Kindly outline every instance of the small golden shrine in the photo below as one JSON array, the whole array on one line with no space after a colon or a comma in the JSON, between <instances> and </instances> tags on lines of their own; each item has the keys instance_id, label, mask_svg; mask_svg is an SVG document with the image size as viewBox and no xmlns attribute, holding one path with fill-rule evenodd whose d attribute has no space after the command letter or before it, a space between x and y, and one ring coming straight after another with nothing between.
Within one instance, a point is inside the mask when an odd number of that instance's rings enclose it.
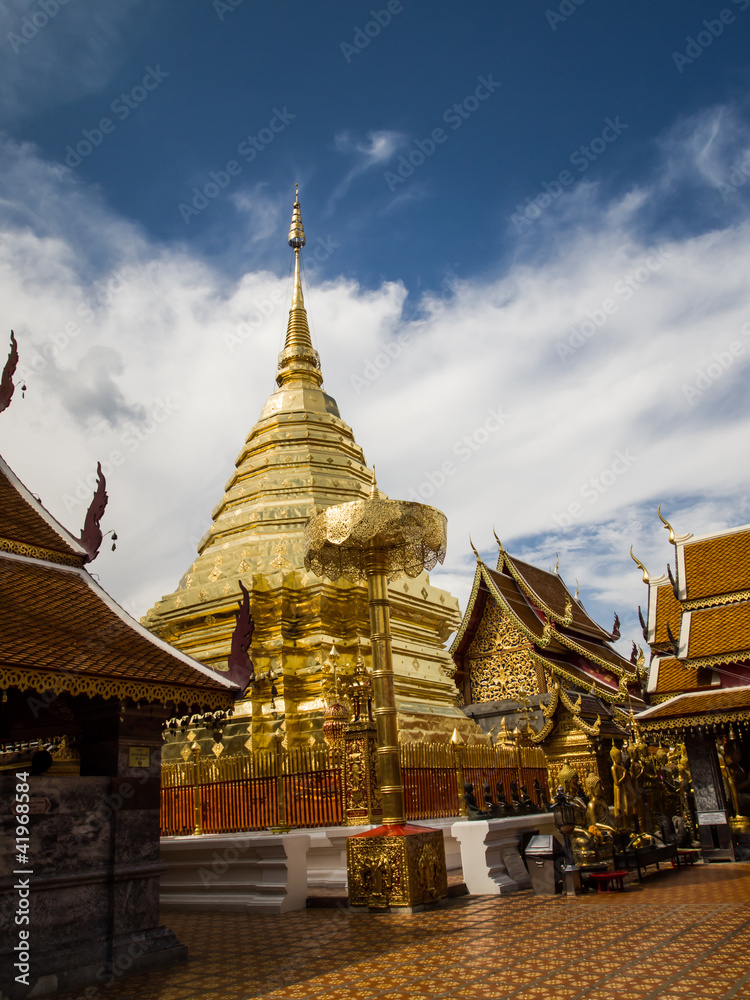
<instances>
[{"instance_id":1,"label":"small golden shrine","mask_svg":"<svg viewBox=\"0 0 750 1000\"><path fill-rule=\"evenodd\" d=\"M175 591L159 600L142 620L147 627L179 649L219 671L225 671L243 583L249 593L254 630L250 652L257 680L219 733L218 747L233 753L270 746L271 733L281 728L287 748L323 739L325 656L335 642L342 672L351 671L359 654L371 670L372 662L366 588L362 582L324 581L304 567L303 533L308 518L325 507L366 497L373 477L349 426L341 419L336 401L324 391L319 355L313 348L302 290L301 253L305 240L299 200L295 199L288 241L294 255L293 292L285 343L278 360L277 387L266 402L237 459L223 497L213 512L213 524L200 544L198 554ZM477 731L456 706L455 667L444 644L460 621L457 599L431 584L425 571L415 578L396 581L388 587L393 621L393 658L399 726L407 739L434 737L446 740L457 725L470 739ZM197 734L206 752L213 745L203 729ZM165 760L177 754L179 747L173 742L165 747Z\"/></svg>"},{"instance_id":2,"label":"small golden shrine","mask_svg":"<svg viewBox=\"0 0 750 1000\"><path fill-rule=\"evenodd\" d=\"M693 777L698 826L704 854L721 860L739 850L750 860L750 622L750 525L700 536L678 535L658 510L674 552L674 571L669 563L665 574L654 578L634 555L648 587L647 617L640 612L644 636L652 650L645 696L651 706L637 716L642 732L666 739L683 738Z\"/></svg>"},{"instance_id":3,"label":"small golden shrine","mask_svg":"<svg viewBox=\"0 0 750 1000\"><path fill-rule=\"evenodd\" d=\"M451 649L456 665L456 679L466 714L504 741L515 729L523 733L525 741L542 747L550 769L550 788L555 789L558 772L566 761L576 772L582 787L590 772L599 776L610 799L612 788L609 748L626 740L631 706L638 710L643 704L640 691L642 654L628 661L611 644L620 637L617 616L612 632L606 631L588 615L577 593L571 594L559 573L541 570L510 555L497 538L499 550L497 566L493 570L476 553L477 565L467 609Z\"/></svg>"}]
</instances>

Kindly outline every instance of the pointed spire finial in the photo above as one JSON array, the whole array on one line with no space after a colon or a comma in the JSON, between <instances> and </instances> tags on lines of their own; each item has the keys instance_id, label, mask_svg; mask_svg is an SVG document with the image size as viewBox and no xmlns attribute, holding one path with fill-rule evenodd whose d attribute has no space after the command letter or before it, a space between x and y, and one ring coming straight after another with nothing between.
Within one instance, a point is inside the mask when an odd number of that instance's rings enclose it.
<instances>
[{"instance_id":1,"label":"pointed spire finial","mask_svg":"<svg viewBox=\"0 0 750 1000\"><path fill-rule=\"evenodd\" d=\"M368 498L372 500L381 499L388 499L387 495L381 490L378 488L375 467L373 464L372 471L372 480L370 492Z\"/></svg>"},{"instance_id":2,"label":"pointed spire finial","mask_svg":"<svg viewBox=\"0 0 750 1000\"><path fill-rule=\"evenodd\" d=\"M559 575L559 553L556 553L556 555L555 574Z\"/></svg>"},{"instance_id":3,"label":"pointed spire finial","mask_svg":"<svg viewBox=\"0 0 750 1000\"><path fill-rule=\"evenodd\" d=\"M302 290L301 279L300 252L306 242L298 194L298 185L295 185L296 191L288 240L289 246L293 249L295 256L293 291L284 349L279 356L277 383L282 386L291 381L304 381L319 387L323 381L320 369L320 359L313 347Z\"/></svg>"}]
</instances>

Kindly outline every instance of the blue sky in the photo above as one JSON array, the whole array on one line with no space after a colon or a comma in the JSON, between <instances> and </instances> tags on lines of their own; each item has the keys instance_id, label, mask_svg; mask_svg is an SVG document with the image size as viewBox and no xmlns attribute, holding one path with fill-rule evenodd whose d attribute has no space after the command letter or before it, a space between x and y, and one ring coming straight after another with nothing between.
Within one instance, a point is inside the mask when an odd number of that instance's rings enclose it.
<instances>
[{"instance_id":1,"label":"blue sky","mask_svg":"<svg viewBox=\"0 0 750 1000\"><path fill-rule=\"evenodd\" d=\"M176 585L267 394L285 327L289 253L285 240L295 181L300 187L307 237L308 304L327 385L391 496L417 495L447 512L452 543L445 569L432 575L464 600L473 570L468 534L491 559L492 524L511 550L549 567L559 550L561 573L606 624L617 608L631 638L642 585L626 554L630 544L658 573L671 554L654 509L660 501L680 531L704 532L750 520L747 498L747 365L750 355L748 50L750 1L632 0L626 5L571 0L494 3L399 0L331 5L240 0L98 4L90 0L10 0L0 5L0 295L3 328L17 330L29 391L2 418L0 445L7 459L56 515L76 531L84 510L70 501L98 459L120 450L128 459L110 475L110 519L123 541L96 565L105 587L137 614Z\"/></svg>"}]
</instances>

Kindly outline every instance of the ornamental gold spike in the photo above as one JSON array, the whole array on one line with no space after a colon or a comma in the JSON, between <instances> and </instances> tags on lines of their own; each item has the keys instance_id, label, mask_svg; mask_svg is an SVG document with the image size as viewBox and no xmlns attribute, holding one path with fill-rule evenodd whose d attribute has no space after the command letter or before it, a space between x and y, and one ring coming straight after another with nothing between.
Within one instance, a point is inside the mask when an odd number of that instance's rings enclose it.
<instances>
[{"instance_id":1,"label":"ornamental gold spike","mask_svg":"<svg viewBox=\"0 0 750 1000\"><path fill-rule=\"evenodd\" d=\"M657 512L659 518L662 522L669 532L669 542L673 544L675 543L676 538L674 530L671 524L662 516L661 511L661 506L659 504Z\"/></svg>"},{"instance_id":2,"label":"ornamental gold spike","mask_svg":"<svg viewBox=\"0 0 750 1000\"><path fill-rule=\"evenodd\" d=\"M634 554L632 544L630 550L630 555L633 560L638 566L642 570L643 576L643 582L649 585L650 579L649 574L645 566Z\"/></svg>"}]
</instances>

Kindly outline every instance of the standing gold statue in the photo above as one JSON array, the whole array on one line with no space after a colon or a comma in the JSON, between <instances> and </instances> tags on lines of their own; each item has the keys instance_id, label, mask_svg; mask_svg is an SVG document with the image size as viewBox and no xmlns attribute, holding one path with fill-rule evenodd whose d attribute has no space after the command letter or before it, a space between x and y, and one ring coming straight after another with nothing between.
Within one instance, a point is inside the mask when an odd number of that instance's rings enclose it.
<instances>
[{"instance_id":1,"label":"standing gold statue","mask_svg":"<svg viewBox=\"0 0 750 1000\"><path fill-rule=\"evenodd\" d=\"M633 820L636 814L636 798L632 780L629 770L624 766L621 750L614 745L609 753L612 761L612 774L614 794L614 813L615 823L618 828L628 830L633 830Z\"/></svg>"}]
</instances>

